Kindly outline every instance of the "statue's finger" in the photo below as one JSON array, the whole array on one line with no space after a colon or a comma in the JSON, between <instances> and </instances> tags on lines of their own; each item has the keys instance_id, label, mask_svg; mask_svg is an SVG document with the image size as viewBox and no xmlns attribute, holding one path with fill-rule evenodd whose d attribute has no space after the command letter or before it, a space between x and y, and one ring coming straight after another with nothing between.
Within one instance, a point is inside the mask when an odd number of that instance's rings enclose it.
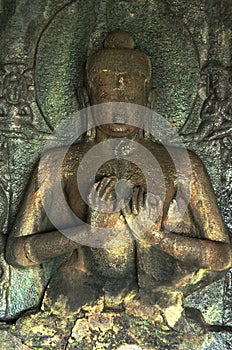
<instances>
[{"instance_id":1,"label":"statue's finger","mask_svg":"<svg viewBox=\"0 0 232 350\"><path fill-rule=\"evenodd\" d=\"M139 187L135 187L133 191L132 200L132 211L134 215L137 215L139 211L138 208L138 201Z\"/></svg>"},{"instance_id":2,"label":"statue's finger","mask_svg":"<svg viewBox=\"0 0 232 350\"><path fill-rule=\"evenodd\" d=\"M137 205L139 213L140 211L141 210L144 208L144 204L145 192L143 187L139 187L138 198L138 203Z\"/></svg>"},{"instance_id":3,"label":"statue's finger","mask_svg":"<svg viewBox=\"0 0 232 350\"><path fill-rule=\"evenodd\" d=\"M104 189L102 189L102 197L101 195L102 200L107 201L111 201L115 199L116 199L117 194L116 196L115 185L116 181L115 179L111 179L111 181L109 181L106 185Z\"/></svg>"},{"instance_id":4,"label":"statue's finger","mask_svg":"<svg viewBox=\"0 0 232 350\"><path fill-rule=\"evenodd\" d=\"M156 207L158 206L159 196L156 195L152 193L148 193L147 196L147 205L150 206Z\"/></svg>"},{"instance_id":5,"label":"statue's finger","mask_svg":"<svg viewBox=\"0 0 232 350\"><path fill-rule=\"evenodd\" d=\"M92 208L93 209L97 210L98 206L98 200L97 189L98 183L96 183L91 190L88 197L89 203Z\"/></svg>"},{"instance_id":6,"label":"statue's finger","mask_svg":"<svg viewBox=\"0 0 232 350\"><path fill-rule=\"evenodd\" d=\"M160 197L156 200L158 201L158 211L159 215L161 215L163 211L163 202Z\"/></svg>"},{"instance_id":7,"label":"statue's finger","mask_svg":"<svg viewBox=\"0 0 232 350\"><path fill-rule=\"evenodd\" d=\"M105 194L105 193L109 191L109 189L107 189L110 182L112 182L112 178L110 177L106 177L102 179L101 183L100 183L97 191L100 198L104 200L104 198L103 198Z\"/></svg>"},{"instance_id":8,"label":"statue's finger","mask_svg":"<svg viewBox=\"0 0 232 350\"><path fill-rule=\"evenodd\" d=\"M98 192L100 193L107 185L111 180L111 178L109 177L104 177L100 182L99 180Z\"/></svg>"},{"instance_id":9,"label":"statue's finger","mask_svg":"<svg viewBox=\"0 0 232 350\"><path fill-rule=\"evenodd\" d=\"M130 203L127 203L122 209L123 216L126 218L130 216L132 212L131 209L131 207Z\"/></svg>"},{"instance_id":10,"label":"statue's finger","mask_svg":"<svg viewBox=\"0 0 232 350\"><path fill-rule=\"evenodd\" d=\"M155 195L151 193L147 193L146 198L146 204L145 206L147 214L150 219L155 221L157 217L157 202L156 197Z\"/></svg>"},{"instance_id":11,"label":"statue's finger","mask_svg":"<svg viewBox=\"0 0 232 350\"><path fill-rule=\"evenodd\" d=\"M95 190L98 194L101 188L102 184L102 182L103 180L99 181L98 182L94 184L93 188L95 188Z\"/></svg>"}]
</instances>

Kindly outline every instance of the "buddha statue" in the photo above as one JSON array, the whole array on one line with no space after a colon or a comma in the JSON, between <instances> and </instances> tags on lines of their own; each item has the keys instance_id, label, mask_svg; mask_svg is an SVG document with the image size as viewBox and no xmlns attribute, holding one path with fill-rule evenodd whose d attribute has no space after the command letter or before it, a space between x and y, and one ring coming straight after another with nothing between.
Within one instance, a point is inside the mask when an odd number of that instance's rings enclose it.
<instances>
[{"instance_id":1,"label":"buddha statue","mask_svg":"<svg viewBox=\"0 0 232 350\"><path fill-rule=\"evenodd\" d=\"M64 160L62 170L62 184L67 202L74 214L90 226L82 225L72 228L74 236L83 234L88 237L95 227L112 228L115 236L120 244L113 246L92 247L70 239L56 228L48 218L42 204L42 198L45 192L49 190L56 176L53 171L53 165L61 157L62 147L49 150L40 164L44 174L44 183L37 183L38 168L35 170L6 247L6 260L17 269L25 269L37 265L42 268L44 262L63 256L62 262L55 273L51 278L46 292L48 297L54 302L61 297L65 299L70 310L76 310L87 303L92 303L100 297L105 298L105 308L125 308L129 300L136 299L147 305L159 305L165 309L174 293L183 296L221 277L231 266L231 249L227 232L224 225L208 175L200 159L192 152L188 151L191 167L178 177L172 158L164 146L145 137L141 128L121 122L114 116L111 123L104 124L104 115L93 115L92 117L100 120L94 131L94 137L87 137L69 147ZM86 67L86 85L83 100L89 99L91 105L115 102L132 103L141 106L147 106L151 90L152 69L150 60L145 54L135 49L133 39L130 34L121 32L109 34L105 41L105 47L88 57ZM131 153L136 152L136 143L149 151L157 161L162 172L165 186L165 196L162 196L159 178L160 172L144 159L142 169L132 162L116 157L104 163L97 171L93 188L87 188L86 193L92 206L87 205L80 194L76 179L79 164L88 151L102 142L120 138L132 140L134 146L129 149ZM131 197L118 211L106 212L94 209L95 195L107 204L115 198L117 180L127 180L130 185ZM175 213L177 185L181 187L185 202L185 190L191 187L189 201L186 212L175 226L175 230L166 230L177 218ZM182 159L184 150L180 148L175 148L175 158ZM144 172L150 176L151 188L147 189L147 183ZM66 216L62 217L64 227L71 227ZM149 218L143 221L143 216L138 214L145 211ZM55 208L56 204L55 193L51 194ZM188 175L191 170L191 185Z\"/></svg>"}]
</instances>

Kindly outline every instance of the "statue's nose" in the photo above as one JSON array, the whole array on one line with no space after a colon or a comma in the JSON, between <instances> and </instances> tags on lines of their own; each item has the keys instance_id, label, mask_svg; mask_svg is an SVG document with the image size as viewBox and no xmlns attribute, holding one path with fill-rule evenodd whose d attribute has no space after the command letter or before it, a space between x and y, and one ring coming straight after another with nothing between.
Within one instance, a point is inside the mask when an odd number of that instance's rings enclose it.
<instances>
[{"instance_id":1,"label":"statue's nose","mask_svg":"<svg viewBox=\"0 0 232 350\"><path fill-rule=\"evenodd\" d=\"M127 120L126 113L120 112L122 113L113 113L112 118L113 123L117 123L122 124L126 123Z\"/></svg>"}]
</instances>

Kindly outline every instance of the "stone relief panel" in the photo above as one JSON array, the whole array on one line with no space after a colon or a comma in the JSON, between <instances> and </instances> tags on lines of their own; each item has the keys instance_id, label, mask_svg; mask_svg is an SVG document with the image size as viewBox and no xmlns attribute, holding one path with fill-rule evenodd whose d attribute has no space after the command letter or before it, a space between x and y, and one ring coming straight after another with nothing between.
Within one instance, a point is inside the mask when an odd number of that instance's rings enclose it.
<instances>
[{"instance_id":1,"label":"stone relief panel","mask_svg":"<svg viewBox=\"0 0 232 350\"><path fill-rule=\"evenodd\" d=\"M3 56L0 72L0 130L6 139L0 142L1 148L0 169L1 173L0 184L0 224L3 233L0 245L0 278L1 294L0 315L2 319L16 315L20 310L21 305L17 309L17 288L8 298L9 282L10 278L12 286L16 286L18 280L23 276L15 275L10 277L10 270L4 259L4 245L9 223L9 208L12 201L10 187L14 189L13 209L11 213L14 218L26 184L23 178L24 169L27 169L27 178L30 172L27 167L28 156L30 171L36 163L42 143L64 116L76 108L75 90L82 82L83 61L87 53L100 45L107 32L117 29L127 30L135 35L136 40L151 57L154 67L154 85L156 89L156 97L159 113L167 115L171 123L181 131L182 136L189 148L193 149L203 160L212 178L213 183L227 226L231 229L231 135L232 121L231 104L232 100L230 56L230 37L231 31L226 22L218 24L218 30L213 30L215 23L207 6L200 1L185 2L175 1L143 1L139 2L126 1L114 2L100 1L93 15L90 1L84 14L93 16L92 27L86 36L86 19L80 27L75 27L75 15L81 16L77 9L85 4L78 1L68 6L68 2L52 2L43 0L37 6L30 4L33 15L33 22L26 16L26 21L31 22L20 34L21 38L20 45L12 45L12 41L17 35L15 24L7 39L10 61L14 56L14 46L17 46L16 54L22 63L8 63L8 58ZM232 325L231 314L231 272L224 279L208 289L199 308L208 320L213 320L220 325ZM18 152L22 154L25 148L28 152L21 164L20 155L17 161L11 161L12 180L8 169L3 164L9 155L14 159L13 153L8 150L8 139L14 149L19 148ZM212 294L219 300L215 313L211 312L210 298ZM18 141L11 141L15 138L22 140L33 140L31 146L27 148ZM198 295L186 304L194 307L201 301ZM80 37L84 35L76 47L78 51L74 53L74 34ZM68 41L62 41L62 29L56 32L59 27L66 28ZM11 12L11 24L18 21L16 13ZM20 10L21 15L28 4L21 0ZM71 51L72 63L65 61ZM146 15L142 14L144 6L149 6ZM12 306L7 312L7 297ZM216 21L219 15L216 8L214 15ZM30 35L31 28L36 28L34 34ZM21 165L20 176L15 175ZM21 290L26 279L21 279ZM188 78L184 77L186 71L190 72ZM73 35L71 39L68 34L70 29ZM177 48L171 48L176 40ZM32 36L37 45L32 44ZM67 24L69 16L73 19ZM50 57L54 57L52 66ZM22 292L19 298L25 298ZM59 37L54 42L54 35ZM4 3L5 8L11 6ZM202 12L206 13L202 20ZM75 62L80 62L78 68ZM39 296L35 293L35 300ZM225 341L222 336L221 343ZM204 314L205 304L207 308Z\"/></svg>"},{"instance_id":2,"label":"stone relief panel","mask_svg":"<svg viewBox=\"0 0 232 350\"><path fill-rule=\"evenodd\" d=\"M6 182L11 191L10 210L5 224L7 233L11 228L32 171L38 159L43 143L51 133L56 124L56 118L62 119L70 110L70 102L73 98L82 67L89 40L88 36L91 30L91 21L93 26L95 17L92 11L94 4L90 1L83 6L84 1L54 2L45 1L31 11L33 16L27 17L29 9L27 2L21 1L17 8L9 8L9 4L4 3L3 11L11 27L10 31L1 30L1 37L5 44L5 52L1 51L0 88L0 130L8 142L9 146L8 153L10 178ZM1 281L5 295L1 300L1 318L8 319L16 317L21 311L38 305L42 293L51 272L51 264L49 264L43 273L35 269L28 271L19 271L7 265L4 258L4 251L5 239L1 243L1 258L5 267L4 277ZM34 73L39 71L40 59L35 62L35 57L40 57L40 50L45 58L42 63L46 66L46 60L50 62L51 55L44 46L52 43L53 47L57 43L66 47L53 51L54 58L59 50L61 54L60 69L61 74L57 74L58 66L54 63L55 70L52 77L54 85L57 85L58 75L62 76L58 87L61 93L54 101L54 105L46 112L45 106L47 101L51 102L54 95L50 87L46 85L46 74L42 77ZM54 41L54 28L57 29L57 22L61 22L60 41ZM60 95L66 104L66 110L54 106L60 103ZM48 35L50 42L46 42L47 33L46 29L50 22L53 32ZM45 101L39 104L41 88L45 93ZM23 26L19 26L18 21L20 12L25 20ZM86 21L88 15L88 30L83 31L83 25ZM66 34L68 40L62 41L63 30ZM72 59L72 66L70 71L70 55ZM47 76L51 76L48 66ZM64 88L65 83L69 84L68 88ZM7 25L3 20L1 26ZM79 37L79 42L73 39ZM82 32L85 37L81 39ZM79 66L76 62L82 62ZM69 79L66 79L67 71ZM69 91L69 97L65 92ZM7 206L1 206L2 210ZM79 70L78 75L75 69ZM37 90L34 88L37 83ZM3 169L3 174L7 173Z\"/></svg>"},{"instance_id":3,"label":"stone relief panel","mask_svg":"<svg viewBox=\"0 0 232 350\"><path fill-rule=\"evenodd\" d=\"M5 261L5 256L4 258L5 250L5 244L7 236L8 230L8 225L10 210L11 195L10 190L10 183L9 160L9 152L7 139L1 136L0 139L0 296L1 300L0 305L0 318L4 318L7 305L7 294L9 286L9 282L10 278L9 273L9 267Z\"/></svg>"},{"instance_id":4,"label":"stone relief panel","mask_svg":"<svg viewBox=\"0 0 232 350\"><path fill-rule=\"evenodd\" d=\"M215 179L215 187L217 187L218 200L222 208L227 226L231 232L231 158L232 112L232 87L231 83L232 79L232 72L231 67L226 67L210 64L203 68L201 72L198 88L198 94L201 99L202 103L199 115L200 119L195 132L189 133L182 133L183 139L195 148L200 148L199 144L210 143L216 151L216 145L218 145L216 168L220 169L221 173L220 178ZM198 145L194 146L195 141ZM211 149L209 147L205 149ZM209 169L211 168L209 164Z\"/></svg>"},{"instance_id":5,"label":"stone relief panel","mask_svg":"<svg viewBox=\"0 0 232 350\"><path fill-rule=\"evenodd\" d=\"M1 74L0 107L0 130L4 133L10 136L18 134L21 137L25 137L29 138L40 134L48 134L50 130L40 112L36 102L34 84L34 73L33 69L26 69L25 65L6 64L2 66Z\"/></svg>"},{"instance_id":6,"label":"stone relief panel","mask_svg":"<svg viewBox=\"0 0 232 350\"><path fill-rule=\"evenodd\" d=\"M231 179L232 167L231 162L232 146L231 142L232 130L232 100L232 87L231 83L232 79L232 73L231 66L220 64L216 61L213 63L209 63L201 69L198 87L199 119L194 128L190 126L192 117L187 120L182 130L191 129L196 131L188 133L181 133L185 141L204 161L210 174L222 213L226 224L231 235L231 213L232 209L231 194ZM218 288L222 291L219 298L221 307L216 313L219 311L221 319L220 323L226 325L231 325L231 274L229 271L224 280L219 281ZM194 303L200 303L199 307L204 315L208 312L208 306L205 310L205 303L201 305L199 295L195 300L193 295L192 300L188 298L189 305L194 305ZM212 290L209 295L214 292L216 288L208 287Z\"/></svg>"},{"instance_id":7,"label":"stone relief panel","mask_svg":"<svg viewBox=\"0 0 232 350\"><path fill-rule=\"evenodd\" d=\"M224 68L221 66L210 65L203 68L200 75L198 90L198 94L202 101L202 106L200 112L200 122L195 133L184 134L184 140L190 142L207 140L209 141L222 139L226 137L230 137L232 130L232 101L231 103L232 87L231 83L232 79L232 72L230 67Z\"/></svg>"}]
</instances>

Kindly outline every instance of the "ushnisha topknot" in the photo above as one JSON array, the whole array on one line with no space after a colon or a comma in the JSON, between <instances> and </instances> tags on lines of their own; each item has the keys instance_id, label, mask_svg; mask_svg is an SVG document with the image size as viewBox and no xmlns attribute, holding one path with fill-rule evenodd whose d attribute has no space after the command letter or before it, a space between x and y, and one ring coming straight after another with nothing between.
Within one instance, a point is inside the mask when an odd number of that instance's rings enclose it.
<instances>
[{"instance_id":1,"label":"ushnisha topknot","mask_svg":"<svg viewBox=\"0 0 232 350\"><path fill-rule=\"evenodd\" d=\"M113 32L107 36L104 42L104 48L108 49L134 49L135 47L134 39L133 38L129 33L125 32Z\"/></svg>"},{"instance_id":2,"label":"ushnisha topknot","mask_svg":"<svg viewBox=\"0 0 232 350\"><path fill-rule=\"evenodd\" d=\"M148 87L150 84L152 73L151 63L150 60L146 54L140 51L135 49L135 45L133 37L129 33L125 32L113 32L106 37L104 44L104 48L94 53L88 57L86 65L86 71L88 84L90 85L94 84L94 79L98 76L106 72L114 74L125 74L125 72L129 74L135 74L143 77L145 82Z\"/></svg>"}]
</instances>

